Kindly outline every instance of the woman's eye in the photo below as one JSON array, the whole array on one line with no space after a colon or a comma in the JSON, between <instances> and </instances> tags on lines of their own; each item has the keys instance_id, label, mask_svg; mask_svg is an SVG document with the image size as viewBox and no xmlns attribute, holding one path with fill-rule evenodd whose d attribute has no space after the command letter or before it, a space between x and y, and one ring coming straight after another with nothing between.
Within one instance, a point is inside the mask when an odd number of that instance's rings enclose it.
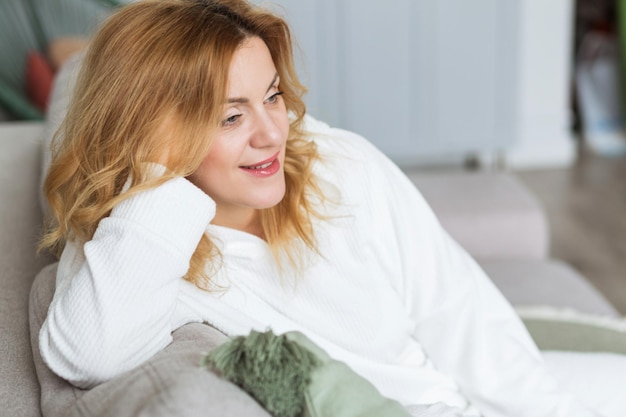
<instances>
[{"instance_id":1,"label":"woman's eye","mask_svg":"<svg viewBox=\"0 0 626 417\"><path fill-rule=\"evenodd\" d=\"M223 127L233 126L232 125L236 124L239 119L241 115L239 114L228 117L221 122Z\"/></svg>"},{"instance_id":2,"label":"woman's eye","mask_svg":"<svg viewBox=\"0 0 626 417\"><path fill-rule=\"evenodd\" d=\"M266 98L266 103L271 104L275 104L278 100L279 96L283 95L283 92L278 92L274 94L267 99Z\"/></svg>"}]
</instances>

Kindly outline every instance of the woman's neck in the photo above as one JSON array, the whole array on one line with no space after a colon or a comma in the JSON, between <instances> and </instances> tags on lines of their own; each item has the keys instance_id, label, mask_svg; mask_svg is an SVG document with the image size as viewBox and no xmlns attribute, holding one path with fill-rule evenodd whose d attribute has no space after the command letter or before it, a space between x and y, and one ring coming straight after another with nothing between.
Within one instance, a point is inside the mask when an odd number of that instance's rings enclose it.
<instances>
[{"instance_id":1,"label":"woman's neck","mask_svg":"<svg viewBox=\"0 0 626 417\"><path fill-rule=\"evenodd\" d=\"M234 208L222 209L218 206L216 209L216 214L211 223L220 226L238 230L254 235L264 240L265 238L260 218L259 210L246 208Z\"/></svg>"}]
</instances>

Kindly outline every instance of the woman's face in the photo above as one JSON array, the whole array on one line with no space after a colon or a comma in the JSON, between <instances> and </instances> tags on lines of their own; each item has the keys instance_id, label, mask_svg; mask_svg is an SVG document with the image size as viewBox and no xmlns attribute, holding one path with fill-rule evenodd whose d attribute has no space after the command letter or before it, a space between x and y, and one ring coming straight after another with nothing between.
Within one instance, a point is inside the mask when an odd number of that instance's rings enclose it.
<instances>
[{"instance_id":1,"label":"woman's face","mask_svg":"<svg viewBox=\"0 0 626 417\"><path fill-rule=\"evenodd\" d=\"M266 44L259 37L251 37L234 54L229 73L229 81L221 125L208 154L198 169L188 178L195 184L213 198L218 210L212 223L247 231L257 219L256 210L272 207L281 201L285 193L284 161L289 125L285 104L280 94L278 74Z\"/></svg>"}]
</instances>

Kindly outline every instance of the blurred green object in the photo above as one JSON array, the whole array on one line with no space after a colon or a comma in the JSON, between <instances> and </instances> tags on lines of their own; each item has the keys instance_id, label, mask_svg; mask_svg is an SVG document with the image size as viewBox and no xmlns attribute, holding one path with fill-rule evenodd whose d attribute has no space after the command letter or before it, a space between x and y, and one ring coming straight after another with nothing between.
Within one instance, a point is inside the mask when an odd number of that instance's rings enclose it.
<instances>
[{"instance_id":1,"label":"blurred green object","mask_svg":"<svg viewBox=\"0 0 626 417\"><path fill-rule=\"evenodd\" d=\"M13 110L10 112L14 115L18 115L21 120L38 120L43 119L43 115L40 110L35 107L31 102L20 93L15 91L10 87L0 82L0 103L3 103L6 108Z\"/></svg>"},{"instance_id":2,"label":"blurred green object","mask_svg":"<svg viewBox=\"0 0 626 417\"><path fill-rule=\"evenodd\" d=\"M18 120L23 120L37 118L30 105L26 94L25 77L26 57L29 52L36 51L45 54L50 42L60 37L75 36L88 37L94 30L111 12L114 8L129 2L121 0L1 0L0 5L0 106Z\"/></svg>"},{"instance_id":3,"label":"blurred green object","mask_svg":"<svg viewBox=\"0 0 626 417\"><path fill-rule=\"evenodd\" d=\"M622 115L626 121L626 0L618 0L616 10L617 15L616 17L617 21L618 35L620 46L620 55L621 77L621 83Z\"/></svg>"}]
</instances>

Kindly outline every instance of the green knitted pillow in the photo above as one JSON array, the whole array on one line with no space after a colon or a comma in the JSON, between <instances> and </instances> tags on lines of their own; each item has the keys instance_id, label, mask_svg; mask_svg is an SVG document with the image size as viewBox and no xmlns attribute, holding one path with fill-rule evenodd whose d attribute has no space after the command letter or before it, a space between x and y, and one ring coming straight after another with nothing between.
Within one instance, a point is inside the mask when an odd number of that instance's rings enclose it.
<instances>
[{"instance_id":1,"label":"green knitted pillow","mask_svg":"<svg viewBox=\"0 0 626 417\"><path fill-rule=\"evenodd\" d=\"M222 376L244 389L275 417L319 417L323 416L344 417L409 417L408 412L397 402L383 397L373 385L358 375L343 363L333 360L321 349L299 332L290 332L278 336L269 331L262 333L253 331L246 337L237 337L213 350L204 357L202 365L217 372Z\"/></svg>"}]
</instances>

